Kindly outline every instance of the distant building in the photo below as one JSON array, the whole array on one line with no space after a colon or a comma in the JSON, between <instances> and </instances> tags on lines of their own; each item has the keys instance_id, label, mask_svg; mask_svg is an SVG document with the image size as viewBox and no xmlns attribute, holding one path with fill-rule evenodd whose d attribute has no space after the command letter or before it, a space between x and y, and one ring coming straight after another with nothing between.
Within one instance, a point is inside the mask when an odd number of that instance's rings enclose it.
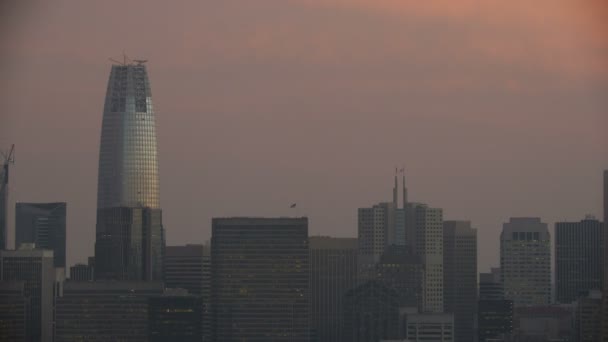
<instances>
[{"instance_id":1,"label":"distant building","mask_svg":"<svg viewBox=\"0 0 608 342\"><path fill-rule=\"evenodd\" d=\"M478 311L477 321L478 331L478 342L502 341L510 335L513 329L513 316L514 310L513 305L513 301L504 299L504 292L502 287L500 269L493 268L491 273L481 273L480 276Z\"/></svg>"},{"instance_id":2,"label":"distant building","mask_svg":"<svg viewBox=\"0 0 608 342\"><path fill-rule=\"evenodd\" d=\"M557 287L557 302L562 303L570 303L576 300L580 294L590 290L602 288L603 268L603 250L604 228L603 223L590 216L579 222L559 222L555 224L555 279Z\"/></svg>"},{"instance_id":3,"label":"distant building","mask_svg":"<svg viewBox=\"0 0 608 342\"><path fill-rule=\"evenodd\" d=\"M408 246L393 245L388 247L376 265L376 279L383 283L387 287L394 290L398 295L399 307L413 307L421 311L423 307L424 289L424 266L420 257L414 254Z\"/></svg>"},{"instance_id":4,"label":"distant building","mask_svg":"<svg viewBox=\"0 0 608 342\"><path fill-rule=\"evenodd\" d=\"M29 308L29 297L25 297L25 283L22 281L0 281L0 341L13 342L26 342L26 331L27 315Z\"/></svg>"},{"instance_id":5,"label":"distant building","mask_svg":"<svg viewBox=\"0 0 608 342\"><path fill-rule=\"evenodd\" d=\"M454 320L452 314L432 313L427 313L425 314L415 314L407 315L406 322L406 335L407 341L416 342L451 342L455 341L454 336Z\"/></svg>"},{"instance_id":6,"label":"distant building","mask_svg":"<svg viewBox=\"0 0 608 342\"><path fill-rule=\"evenodd\" d=\"M601 313L602 293L597 290L591 290L586 295L580 296L576 302L575 325L575 334L574 341L581 342L592 342L601 341Z\"/></svg>"},{"instance_id":7,"label":"distant building","mask_svg":"<svg viewBox=\"0 0 608 342\"><path fill-rule=\"evenodd\" d=\"M344 326L343 341L354 342L375 342L381 340L389 340L399 338L399 299L396 291L387 287L381 282L377 280L371 280L363 283L347 292L344 299Z\"/></svg>"},{"instance_id":8,"label":"distant building","mask_svg":"<svg viewBox=\"0 0 608 342\"><path fill-rule=\"evenodd\" d=\"M93 269L94 268L89 265L85 264L80 264L80 263L70 267L70 281L93 281L94 277Z\"/></svg>"},{"instance_id":9,"label":"distant building","mask_svg":"<svg viewBox=\"0 0 608 342\"><path fill-rule=\"evenodd\" d=\"M177 341L182 342L201 342L203 338L202 325L203 327L203 303L201 297L188 294L177 294L170 291L162 296L156 296L150 297L148 301L149 305L148 314L149 312L149 342L155 342Z\"/></svg>"},{"instance_id":10,"label":"distant building","mask_svg":"<svg viewBox=\"0 0 608 342\"><path fill-rule=\"evenodd\" d=\"M310 259L311 327L319 342L325 342L342 341L344 311L344 296L347 291L356 286L357 282L357 251L358 243L356 238L337 238L321 236L309 236Z\"/></svg>"},{"instance_id":11,"label":"distant building","mask_svg":"<svg viewBox=\"0 0 608 342\"><path fill-rule=\"evenodd\" d=\"M535 305L531 306L524 306L515 308L513 333L511 335L511 340L516 342L541 341L570 341L573 334L574 320L574 315L575 309L573 305Z\"/></svg>"},{"instance_id":12,"label":"distant building","mask_svg":"<svg viewBox=\"0 0 608 342\"><path fill-rule=\"evenodd\" d=\"M444 298L444 312L453 314L454 322L454 341L474 341L474 328L477 312L476 308L477 300L477 230L472 228L469 221L445 221L443 232L443 254L444 276L443 290Z\"/></svg>"},{"instance_id":13,"label":"distant building","mask_svg":"<svg viewBox=\"0 0 608 342\"><path fill-rule=\"evenodd\" d=\"M308 218L213 218L212 223L211 262L212 276L211 299L213 341L222 341L261 340L309 341L310 320L309 309L309 273Z\"/></svg>"},{"instance_id":14,"label":"distant building","mask_svg":"<svg viewBox=\"0 0 608 342\"><path fill-rule=\"evenodd\" d=\"M372 279L375 266L389 244L389 237L395 226L395 208L393 203L386 202L377 204L369 208L358 208L358 232L359 254L359 270L361 278Z\"/></svg>"},{"instance_id":15,"label":"distant building","mask_svg":"<svg viewBox=\"0 0 608 342\"><path fill-rule=\"evenodd\" d=\"M136 342L141 341L149 341L149 306L148 301L150 297L163 295L163 283L156 282L97 281L99 282L69 282L65 284L63 296L56 299L56 316L55 341L66 342L89 341L89 342L122 341Z\"/></svg>"},{"instance_id":16,"label":"distant building","mask_svg":"<svg viewBox=\"0 0 608 342\"><path fill-rule=\"evenodd\" d=\"M26 327L27 327L27 333L26 340L31 341L51 342L53 337L53 307L55 280L56 271L53 264L54 262L53 251L49 250L35 249L33 244L22 244L18 250L10 250L0 251L0 280L5 281L20 281L24 283L24 296L29 298L30 304L28 307Z\"/></svg>"},{"instance_id":17,"label":"distant building","mask_svg":"<svg viewBox=\"0 0 608 342\"><path fill-rule=\"evenodd\" d=\"M501 236L500 254L502 278L506 299L513 300L515 306L528 305L542 305L551 303L551 240L546 224L541 222L540 218L511 218L509 222L504 224Z\"/></svg>"},{"instance_id":18,"label":"distant building","mask_svg":"<svg viewBox=\"0 0 608 342\"><path fill-rule=\"evenodd\" d=\"M53 250L54 254L54 266L66 268L66 224L67 204L63 202L55 203L16 203L15 227L16 231L16 246L26 243L34 243L36 248Z\"/></svg>"},{"instance_id":19,"label":"distant building","mask_svg":"<svg viewBox=\"0 0 608 342\"><path fill-rule=\"evenodd\" d=\"M604 275L603 288L602 293L604 294L602 297L602 312L601 323L602 331L601 342L608 342L608 262L604 262L603 267L603 277ZM604 170L603 175L603 209L605 229L608 227L608 170ZM604 254L603 259L608 261L608 236L605 236L604 243Z\"/></svg>"},{"instance_id":20,"label":"distant building","mask_svg":"<svg viewBox=\"0 0 608 342\"><path fill-rule=\"evenodd\" d=\"M406 209L406 229L411 237L410 244L414 248L414 253L420 257L425 269L424 280L423 312L428 313L442 313L444 308L443 299L444 280L443 257L443 218L442 209L438 208L432 208L424 204L416 203L410 203Z\"/></svg>"}]
</instances>

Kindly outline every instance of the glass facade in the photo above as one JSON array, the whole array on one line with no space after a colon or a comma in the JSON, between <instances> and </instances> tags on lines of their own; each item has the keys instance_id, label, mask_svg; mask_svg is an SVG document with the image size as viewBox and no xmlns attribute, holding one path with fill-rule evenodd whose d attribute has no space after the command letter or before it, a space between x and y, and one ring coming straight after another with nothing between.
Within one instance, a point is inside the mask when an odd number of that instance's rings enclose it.
<instances>
[{"instance_id":1,"label":"glass facade","mask_svg":"<svg viewBox=\"0 0 608 342\"><path fill-rule=\"evenodd\" d=\"M164 240L160 202L155 117L152 105L150 86L145 65L138 64L113 65L110 74L104 108L100 146L98 184L98 203L95 252L96 260L95 279L134 280L160 280L162 276L162 267Z\"/></svg>"}]
</instances>

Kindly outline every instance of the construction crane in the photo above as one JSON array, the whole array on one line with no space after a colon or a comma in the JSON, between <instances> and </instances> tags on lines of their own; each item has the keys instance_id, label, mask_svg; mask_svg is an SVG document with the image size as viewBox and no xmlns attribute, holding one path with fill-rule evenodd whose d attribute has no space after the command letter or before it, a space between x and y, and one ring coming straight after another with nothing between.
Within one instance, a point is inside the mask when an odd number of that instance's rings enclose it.
<instances>
[{"instance_id":1,"label":"construction crane","mask_svg":"<svg viewBox=\"0 0 608 342\"><path fill-rule=\"evenodd\" d=\"M2 152L1 153L1 154L3 158L2 163L3 161L3 177L2 182L0 185L5 186L8 184L9 170L9 164L14 164L14 149L15 147L13 143L8 153Z\"/></svg>"}]
</instances>

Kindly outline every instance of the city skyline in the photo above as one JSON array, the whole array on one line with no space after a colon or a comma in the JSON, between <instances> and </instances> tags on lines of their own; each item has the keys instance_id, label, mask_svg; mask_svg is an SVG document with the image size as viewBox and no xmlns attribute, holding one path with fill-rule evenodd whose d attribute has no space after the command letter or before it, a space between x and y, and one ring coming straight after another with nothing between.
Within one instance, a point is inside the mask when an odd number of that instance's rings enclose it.
<instances>
[{"instance_id":1,"label":"city skyline","mask_svg":"<svg viewBox=\"0 0 608 342\"><path fill-rule=\"evenodd\" d=\"M147 42L135 34L119 35L159 15L123 20L115 27L100 31L88 24L77 29L75 19L86 12L92 23L111 12L112 4L19 8L14 15L34 24L28 31L19 24L10 25L14 38L2 37L14 46L3 65L11 69L2 85L7 101L2 105L1 148L16 144L18 159L11 172L10 217L16 201L66 201L71 208L68 219L68 265L86 261L93 251L96 156L104 82L110 64L104 59L125 49L128 55L149 57L159 115L159 148L164 160L160 170L168 245L209 240L211 217L256 214L271 216L289 214L288 205L297 201L296 215L308 214L313 235L356 236L356 208L389 199L393 166L406 167L410 197L443 209L446 220L469 220L479 229L481 271L497 264L498 237L502 223L512 216L539 216L553 228L553 222L578 219L589 213L601 218L600 170L605 169L606 139L600 128L607 126L602 95L606 80L600 31L602 10L590 15L593 5L544 6L547 24L537 24L538 12L518 5L482 5L478 12L493 19L512 18L521 10L523 23L517 31L506 22L488 23L479 18L471 4L440 6L357 1L352 5L303 0L290 5L264 0L256 5L217 4L204 7L191 3L167 12L177 32L158 33L158 41ZM468 41L465 23L470 21L504 39L504 45L486 45L495 41L478 33ZM446 43L444 50L456 66L432 71L446 60L424 41ZM49 35L78 43L79 49L48 47ZM320 40L302 22L316 21L328 32L327 41ZM236 17L246 27L232 28L210 17ZM176 22L182 16L201 16L210 26ZM409 41L391 49L396 30L404 32ZM267 9L291 19L292 24L268 17ZM419 32L401 22L416 15ZM291 40L274 31L272 25L283 28ZM14 240L14 217L11 218L9 244ZM564 57L549 63L551 53L564 53ZM361 21L374 28L367 31L357 27ZM127 19L127 10L111 14ZM573 38L573 32L583 32L584 39ZM411 54L412 47L430 55ZM163 5L151 4L151 11L163 9ZM521 31L530 35L520 45ZM371 47L359 46L358 36ZM161 52L155 44L168 44ZM336 67L336 61L344 61L344 68ZM559 43L550 37L565 36ZM42 176L39 163L47 165ZM538 49L529 46L545 41ZM38 101L28 100L34 92ZM348 32L334 28L342 25Z\"/></svg>"}]
</instances>

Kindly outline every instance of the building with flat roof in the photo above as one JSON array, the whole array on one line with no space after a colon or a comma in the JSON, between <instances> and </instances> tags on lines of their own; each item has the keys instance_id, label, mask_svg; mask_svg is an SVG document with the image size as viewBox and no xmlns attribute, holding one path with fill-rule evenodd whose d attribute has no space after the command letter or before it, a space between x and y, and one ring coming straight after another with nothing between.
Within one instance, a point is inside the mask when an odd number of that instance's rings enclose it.
<instances>
[{"instance_id":1,"label":"building with flat roof","mask_svg":"<svg viewBox=\"0 0 608 342\"><path fill-rule=\"evenodd\" d=\"M36 248L53 250L54 254L54 267L66 268L66 225L67 205L64 201L55 203L16 203L15 230L16 235L15 244L17 246L26 243L34 243Z\"/></svg>"},{"instance_id":2,"label":"building with flat roof","mask_svg":"<svg viewBox=\"0 0 608 342\"><path fill-rule=\"evenodd\" d=\"M25 283L22 281L0 281L0 341L22 342L26 342L27 320L27 313L29 309L29 297L25 297Z\"/></svg>"}]
</instances>

